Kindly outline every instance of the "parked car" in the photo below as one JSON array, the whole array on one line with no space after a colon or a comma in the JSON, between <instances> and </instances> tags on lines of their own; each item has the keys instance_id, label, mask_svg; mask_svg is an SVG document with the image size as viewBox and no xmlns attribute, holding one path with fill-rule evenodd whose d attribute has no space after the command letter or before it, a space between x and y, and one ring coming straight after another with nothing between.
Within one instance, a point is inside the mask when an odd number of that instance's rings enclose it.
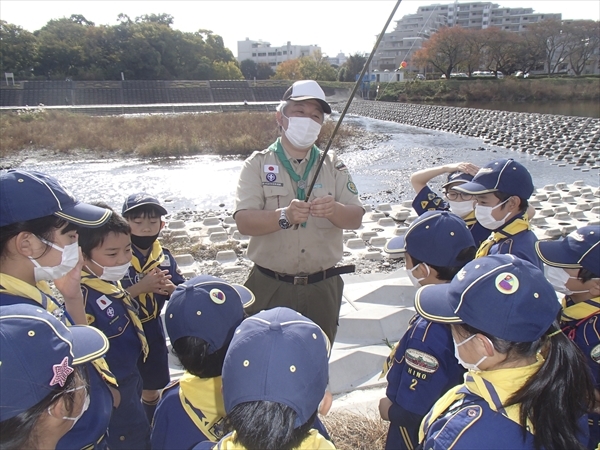
<instances>
[{"instance_id":1,"label":"parked car","mask_svg":"<svg viewBox=\"0 0 600 450\"><path fill-rule=\"evenodd\" d=\"M468 78L468 75L465 73L451 73L450 76L450 78Z\"/></svg>"},{"instance_id":2,"label":"parked car","mask_svg":"<svg viewBox=\"0 0 600 450\"><path fill-rule=\"evenodd\" d=\"M415 78L417 80L426 80L426 78L424 74L418 73Z\"/></svg>"},{"instance_id":3,"label":"parked car","mask_svg":"<svg viewBox=\"0 0 600 450\"><path fill-rule=\"evenodd\" d=\"M495 77L494 73L490 71L474 71L472 74L473 77L475 77L490 78Z\"/></svg>"}]
</instances>

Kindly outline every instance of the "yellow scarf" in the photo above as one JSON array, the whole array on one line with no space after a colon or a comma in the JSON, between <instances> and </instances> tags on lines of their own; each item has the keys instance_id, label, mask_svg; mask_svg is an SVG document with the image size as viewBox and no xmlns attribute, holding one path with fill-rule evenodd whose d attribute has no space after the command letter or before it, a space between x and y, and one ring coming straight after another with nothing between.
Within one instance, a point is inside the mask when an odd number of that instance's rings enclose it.
<instances>
[{"instance_id":1,"label":"yellow scarf","mask_svg":"<svg viewBox=\"0 0 600 450\"><path fill-rule=\"evenodd\" d=\"M0 273L0 293L5 293L33 300L49 312L54 314L54 312L57 308L62 307L52 296L50 287L46 281L39 281L35 287L21 280L7 274ZM104 358L100 358L92 361L92 363L103 379L108 383L117 387L117 382L115 377L110 371L109 367ZM66 316L62 316L61 320L68 326L72 325Z\"/></svg>"},{"instance_id":2,"label":"yellow scarf","mask_svg":"<svg viewBox=\"0 0 600 450\"><path fill-rule=\"evenodd\" d=\"M308 437L295 449L302 450L335 450L335 446L315 429L311 429ZM236 435L235 431L226 436L213 447L213 450L245 450L245 447L239 443L235 443Z\"/></svg>"},{"instance_id":3,"label":"yellow scarf","mask_svg":"<svg viewBox=\"0 0 600 450\"><path fill-rule=\"evenodd\" d=\"M600 313L600 297L598 297L567 306L567 298L565 297L562 301L563 308L561 318L561 322L567 322L584 319L596 314Z\"/></svg>"},{"instance_id":4,"label":"yellow scarf","mask_svg":"<svg viewBox=\"0 0 600 450\"><path fill-rule=\"evenodd\" d=\"M147 259L143 267L135 254L132 255L131 265L132 265L138 274L146 274L150 272L160 265L164 260L164 255L162 247L159 241L155 240ZM157 317L159 313L158 309L158 305L154 300L154 295L153 291L148 293L142 293L138 296L140 303L141 323L146 322Z\"/></svg>"},{"instance_id":5,"label":"yellow scarf","mask_svg":"<svg viewBox=\"0 0 600 450\"><path fill-rule=\"evenodd\" d=\"M533 375L539 370L545 361L539 354L536 362L528 366L487 371L470 371L465 374L465 383L451 389L435 403L428 415L423 419L419 433L419 442L423 441L431 425L440 417L444 415L453 404L465 397L464 389L484 399L492 410L500 413L514 422L520 425L519 415L521 406L517 404L506 407L503 406L509 398L523 386L528 380ZM529 431L534 434L533 426L528 419L527 424Z\"/></svg>"},{"instance_id":6,"label":"yellow scarf","mask_svg":"<svg viewBox=\"0 0 600 450\"><path fill-rule=\"evenodd\" d=\"M475 258L487 256L493 245L499 242L500 240L505 239L527 230L531 229L527 214L524 214L523 217L516 219L497 231L492 232L489 238L482 242L476 254Z\"/></svg>"},{"instance_id":7,"label":"yellow scarf","mask_svg":"<svg viewBox=\"0 0 600 450\"><path fill-rule=\"evenodd\" d=\"M128 292L123 289L119 281L114 284L100 279L92 274L82 271L81 274L81 282L82 284L103 294L112 296L114 298L121 301L127 312L136 331L141 343L145 361L147 357L149 349L144 331L131 297Z\"/></svg>"},{"instance_id":8,"label":"yellow scarf","mask_svg":"<svg viewBox=\"0 0 600 450\"><path fill-rule=\"evenodd\" d=\"M182 406L190 418L196 426L206 437L215 442L223 437L223 419L226 415L222 393L222 377L206 378L200 378L191 374L186 371L181 378L179 382L180 387L179 396Z\"/></svg>"},{"instance_id":9,"label":"yellow scarf","mask_svg":"<svg viewBox=\"0 0 600 450\"><path fill-rule=\"evenodd\" d=\"M477 221L475 216L475 212L473 211L471 211L468 215L462 218L467 225L469 227L473 226Z\"/></svg>"},{"instance_id":10,"label":"yellow scarf","mask_svg":"<svg viewBox=\"0 0 600 450\"><path fill-rule=\"evenodd\" d=\"M381 379L386 376L390 369L393 364L395 355L400 342L397 342L384 362L382 371L378 379Z\"/></svg>"}]
</instances>

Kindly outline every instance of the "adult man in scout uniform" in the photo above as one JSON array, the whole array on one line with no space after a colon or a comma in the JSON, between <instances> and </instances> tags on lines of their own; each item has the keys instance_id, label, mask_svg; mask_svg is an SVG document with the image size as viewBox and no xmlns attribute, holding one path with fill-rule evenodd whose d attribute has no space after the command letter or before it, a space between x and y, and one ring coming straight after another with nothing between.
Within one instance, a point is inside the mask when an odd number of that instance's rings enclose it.
<instances>
[{"instance_id":1,"label":"adult man in scout uniform","mask_svg":"<svg viewBox=\"0 0 600 450\"><path fill-rule=\"evenodd\" d=\"M245 284L256 296L256 302L246 311L250 314L280 306L292 308L313 320L323 329L332 342L335 338L343 288L343 282L339 274L353 271L353 267L335 267L342 257L342 229L356 229L360 227L364 210L358 197L358 192L346 167L334 154L328 154L324 161L309 199L305 202L306 192L316 172L322 152L315 146L325 115L331 113L331 107L325 100L324 92L314 80L296 81L286 92L276 114L276 120L283 133L268 149L255 152L245 161L238 183L234 216L239 232L250 237L247 255L255 264Z\"/></svg>"}]
</instances>

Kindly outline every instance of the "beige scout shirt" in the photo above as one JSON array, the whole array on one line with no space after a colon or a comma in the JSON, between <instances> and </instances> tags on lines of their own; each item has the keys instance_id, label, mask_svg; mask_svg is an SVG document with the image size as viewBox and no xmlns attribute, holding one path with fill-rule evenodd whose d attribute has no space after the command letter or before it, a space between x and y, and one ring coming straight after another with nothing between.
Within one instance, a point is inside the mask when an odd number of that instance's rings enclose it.
<instances>
[{"instance_id":1,"label":"beige scout shirt","mask_svg":"<svg viewBox=\"0 0 600 450\"><path fill-rule=\"evenodd\" d=\"M309 274L330 268L341 260L343 249L342 229L336 227L327 219L310 216L305 227L283 229L267 235L250 237L247 255L254 263L279 273L293 275ZM288 206L296 196L297 184L292 179L273 151L267 149L252 154L245 162L240 175L237 190L234 216L239 210L273 210ZM311 195L311 200L331 193L337 202L347 205L356 205L362 208L355 186L347 169L334 154L328 153ZM285 152L296 173L301 177L306 167L310 153L300 163ZM307 178L307 190L317 168L316 161Z\"/></svg>"}]
</instances>

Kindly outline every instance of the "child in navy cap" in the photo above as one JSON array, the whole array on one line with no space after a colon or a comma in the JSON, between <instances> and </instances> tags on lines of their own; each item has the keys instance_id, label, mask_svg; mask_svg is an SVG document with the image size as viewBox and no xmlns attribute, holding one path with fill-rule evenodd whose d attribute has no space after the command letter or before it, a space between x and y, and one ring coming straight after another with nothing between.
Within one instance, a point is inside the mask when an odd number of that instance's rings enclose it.
<instances>
[{"instance_id":1,"label":"child in navy cap","mask_svg":"<svg viewBox=\"0 0 600 450\"><path fill-rule=\"evenodd\" d=\"M159 234L165 224L160 217L168 213L156 198L146 193L138 193L128 196L122 208L122 214L131 228L132 255L131 264L125 277L121 280L121 284L139 304L139 314L149 347L149 354L145 361L139 360L138 365L143 381L142 401L149 421L151 421L159 399L159 390L165 387L170 381L166 342L160 314L166 301L178 285L185 281L178 268L175 260L169 250L162 247L158 239Z\"/></svg>"},{"instance_id":2,"label":"child in navy cap","mask_svg":"<svg viewBox=\"0 0 600 450\"><path fill-rule=\"evenodd\" d=\"M198 442L206 440L217 441L223 436L223 421L225 410L223 403L221 374L224 358L235 329L245 317L244 308L254 301L253 293L243 286L228 283L221 279L207 275L203 275L191 279L178 286L167 305L165 316L166 327L174 351L185 371L181 379L170 384L163 392L154 417L151 441L152 449L171 450L188 449Z\"/></svg>"},{"instance_id":3,"label":"child in navy cap","mask_svg":"<svg viewBox=\"0 0 600 450\"><path fill-rule=\"evenodd\" d=\"M454 356L451 333L447 326L431 322L416 314L409 322L409 327L386 361L383 375L387 372L388 384L385 397L380 400L379 408L382 419L390 421L385 449L413 449L418 443L418 430L422 419L438 398L450 388L461 382L464 371ZM414 221L404 236L394 238L385 246L388 253L405 252L406 266L409 276L417 288L423 285L449 283L456 273L475 256L475 243L471 233L461 218L447 211L428 211Z\"/></svg>"},{"instance_id":4,"label":"child in navy cap","mask_svg":"<svg viewBox=\"0 0 600 450\"><path fill-rule=\"evenodd\" d=\"M460 192L474 195L477 203L475 207L475 217L480 224L492 232L488 239L480 245L476 257L480 257L493 254L512 254L528 261L542 269L542 264L535 251L534 246L537 239L530 227L528 213L528 200L534 191L532 178L528 170L520 163L511 159L499 159L489 163L479 170L472 181L459 185L455 189Z\"/></svg>"},{"instance_id":5,"label":"child in navy cap","mask_svg":"<svg viewBox=\"0 0 600 450\"><path fill-rule=\"evenodd\" d=\"M537 241L536 246L537 253L546 266L546 277L555 290L563 294L561 324L562 330L583 351L595 382L596 398L600 398L600 225L580 227L563 239L556 241ZM587 448L595 448L600 442L600 405L597 400L589 414L590 439Z\"/></svg>"},{"instance_id":6,"label":"child in navy cap","mask_svg":"<svg viewBox=\"0 0 600 450\"><path fill-rule=\"evenodd\" d=\"M320 402L323 398L328 381L328 360L330 349L329 340L319 326L299 313L288 308L279 307L263 311L246 319L236 330L226 355L223 370L223 394L225 409L227 413L226 424L231 431L217 444L206 442L197 445L194 449L263 449L267 450L316 449L335 449L334 445L316 430L312 428Z\"/></svg>"},{"instance_id":7,"label":"child in navy cap","mask_svg":"<svg viewBox=\"0 0 600 450\"><path fill-rule=\"evenodd\" d=\"M74 427L89 407L90 399L87 374L81 365L101 357L109 347L108 339L100 332L88 326L73 326L68 328L53 315L40 307L27 304L0 305L0 430L0 447L4 449L55 449L59 440Z\"/></svg>"},{"instance_id":8,"label":"child in navy cap","mask_svg":"<svg viewBox=\"0 0 600 450\"><path fill-rule=\"evenodd\" d=\"M35 171L9 170L0 174L0 305L28 304L40 307L52 313L68 326L87 323L80 285L81 258L78 243L78 230L102 226L111 216L110 210L77 201L54 177ZM86 364L89 377L91 407L76 424L58 443L57 449L70 449L77 448L106 449L106 433L113 406L113 398L109 387L116 383L103 358ZM46 281L54 281L54 285L62 295L62 299L56 299Z\"/></svg>"},{"instance_id":9,"label":"child in navy cap","mask_svg":"<svg viewBox=\"0 0 600 450\"><path fill-rule=\"evenodd\" d=\"M433 407L423 421L420 436L423 448L500 449L570 449L583 448L587 441L586 410L595 397L592 382L583 356L574 344L561 332L556 319L560 309L554 290L537 267L512 255L494 255L476 259L465 266L449 284L424 286L416 294L415 307L418 313L430 321L451 326L457 358L467 370L464 383L449 390Z\"/></svg>"},{"instance_id":10,"label":"child in navy cap","mask_svg":"<svg viewBox=\"0 0 600 450\"><path fill-rule=\"evenodd\" d=\"M412 203L413 208L418 215L422 215L426 211L450 211L462 218L466 223L470 230L477 246L489 236L489 231L478 223L475 217L474 210L475 199L472 194L457 191L454 187L471 181L480 168L468 162L461 162L424 169L416 172L411 175L410 181L417 194ZM444 198L437 195L427 184L432 179L443 174L447 174L446 182L442 186Z\"/></svg>"}]
</instances>

